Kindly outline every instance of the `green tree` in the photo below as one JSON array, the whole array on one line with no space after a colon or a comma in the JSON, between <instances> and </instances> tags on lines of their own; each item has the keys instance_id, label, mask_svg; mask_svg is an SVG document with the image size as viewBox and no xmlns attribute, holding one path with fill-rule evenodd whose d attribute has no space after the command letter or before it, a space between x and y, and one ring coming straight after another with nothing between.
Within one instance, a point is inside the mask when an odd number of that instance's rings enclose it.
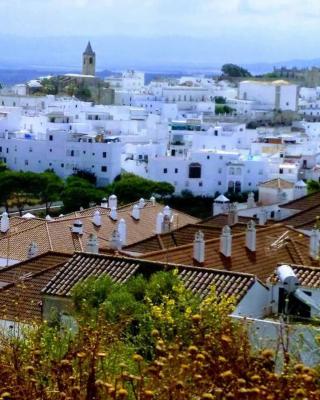
<instances>
[{"instance_id":1,"label":"green tree","mask_svg":"<svg viewBox=\"0 0 320 400\"><path fill-rule=\"evenodd\" d=\"M224 75L225 75L228 77L251 77L251 73L247 70L237 65L229 63L230 64L224 64L221 69Z\"/></svg>"},{"instance_id":2,"label":"green tree","mask_svg":"<svg viewBox=\"0 0 320 400\"><path fill-rule=\"evenodd\" d=\"M229 114L233 112L235 110L227 105L221 104L216 104L215 109L215 114Z\"/></svg>"},{"instance_id":3,"label":"green tree","mask_svg":"<svg viewBox=\"0 0 320 400\"><path fill-rule=\"evenodd\" d=\"M65 187L61 194L61 199L64 205L64 212L70 212L78 210L82 207L87 208L91 202L99 202L106 195L105 191L98 189L92 184L86 180L75 176L70 176L66 181Z\"/></svg>"},{"instance_id":4,"label":"green tree","mask_svg":"<svg viewBox=\"0 0 320 400\"><path fill-rule=\"evenodd\" d=\"M313 180L308 180L307 183L308 193L312 193L319 192L320 190L320 182Z\"/></svg>"},{"instance_id":5,"label":"green tree","mask_svg":"<svg viewBox=\"0 0 320 400\"><path fill-rule=\"evenodd\" d=\"M39 197L41 202L45 204L46 210L46 214L48 214L51 208L52 202L60 200L60 196L62 191L64 187L64 183L62 179L57 176L53 171L49 171L38 174L38 178L40 182L39 189Z\"/></svg>"},{"instance_id":6,"label":"green tree","mask_svg":"<svg viewBox=\"0 0 320 400\"><path fill-rule=\"evenodd\" d=\"M222 96L215 96L215 98L214 99L216 104L226 104L226 98Z\"/></svg>"},{"instance_id":7,"label":"green tree","mask_svg":"<svg viewBox=\"0 0 320 400\"><path fill-rule=\"evenodd\" d=\"M45 78L41 80L42 90L41 90L44 94L53 95L57 94L58 92L58 86L56 80L55 80L52 78Z\"/></svg>"}]
</instances>

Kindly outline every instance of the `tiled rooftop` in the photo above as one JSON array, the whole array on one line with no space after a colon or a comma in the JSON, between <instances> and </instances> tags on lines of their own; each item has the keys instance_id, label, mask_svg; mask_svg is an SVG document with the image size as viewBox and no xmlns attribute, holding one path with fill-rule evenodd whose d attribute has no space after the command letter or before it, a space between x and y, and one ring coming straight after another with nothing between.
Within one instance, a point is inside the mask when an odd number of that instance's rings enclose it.
<instances>
[{"instance_id":1,"label":"tiled rooftop","mask_svg":"<svg viewBox=\"0 0 320 400\"><path fill-rule=\"evenodd\" d=\"M25 322L33 322L40 321L42 317L42 296L41 291L50 280L64 264L67 259L66 255L50 252L45 254L7 268L0 270L0 280L2 284L0 287L0 319L5 320Z\"/></svg>"},{"instance_id":2,"label":"tiled rooftop","mask_svg":"<svg viewBox=\"0 0 320 400\"><path fill-rule=\"evenodd\" d=\"M232 247L232 253L231 257L226 257L220 253L220 239L214 239L206 240L205 245L205 260L202 267L220 269L235 272L241 272L255 275L264 282L273 271L278 262L294 263L299 264L312 264L309 254L309 238L290 228L282 224L275 224L264 228L257 229L256 244L256 251L252 252L245 247L245 233L233 234ZM193 243L183 246L144 254L141 258L156 261L189 265L200 265L193 258ZM282 235L286 237L279 246L273 245Z\"/></svg>"},{"instance_id":3,"label":"tiled rooftop","mask_svg":"<svg viewBox=\"0 0 320 400\"><path fill-rule=\"evenodd\" d=\"M86 245L90 234L94 234L98 236L99 244L100 248L107 248L109 244L108 242L114 229L116 228L119 220L122 218L126 221L127 229L127 245L132 244L154 235L156 224L156 217L159 212L163 210L163 205L157 203L154 205L147 201L145 207L140 210L141 216L139 221L134 220L131 215L132 205L123 206L118 209L118 221L113 221L109 216L110 209L99 207L95 207L64 216L52 221L37 218L33 219L26 219L18 217L14 217L10 218L10 229L8 233L4 234L0 234L0 257L18 260L26 260L29 246L32 241L37 242L38 248L38 254L42 254L48 251L56 251L71 254L75 251L82 251L86 249ZM183 226L190 223L195 223L199 220L188 215L172 209L172 214L178 216L173 224L172 229ZM80 236L71 232L71 228L74 222L80 219L82 220L84 233ZM100 211L102 226L97 228L92 222L93 215L96 210Z\"/></svg>"},{"instance_id":4,"label":"tiled rooftop","mask_svg":"<svg viewBox=\"0 0 320 400\"><path fill-rule=\"evenodd\" d=\"M262 183L258 186L260 187L265 188L286 189L291 189L294 187L294 183L291 182L280 178L276 178L278 179L273 179Z\"/></svg>"},{"instance_id":5,"label":"tiled rooftop","mask_svg":"<svg viewBox=\"0 0 320 400\"><path fill-rule=\"evenodd\" d=\"M299 210L304 211L302 210L307 210L316 206L320 205L320 192L315 192L317 193L310 194L300 198L281 205L279 206L282 208L287 208L295 210Z\"/></svg>"},{"instance_id":6,"label":"tiled rooftop","mask_svg":"<svg viewBox=\"0 0 320 400\"><path fill-rule=\"evenodd\" d=\"M316 288L320 288L320 268L313 267L309 266L290 264L289 264L293 270L297 277L301 285L301 286L305 287ZM269 280L273 282L278 281L278 277L275 271L270 277ZM277 265L280 266L281 264Z\"/></svg>"},{"instance_id":7,"label":"tiled rooftop","mask_svg":"<svg viewBox=\"0 0 320 400\"><path fill-rule=\"evenodd\" d=\"M63 296L70 296L71 291L76 283L90 276L100 276L107 273L115 282L123 283L135 274L142 274L148 276L156 271L163 270L178 269L180 276L186 287L204 297L208 294L211 286L214 284L218 295L224 294L228 296L234 295L239 302L257 279L252 275L211 269L149 261L125 257L100 255L85 253L76 253L46 286L43 291L44 295Z\"/></svg>"}]
</instances>

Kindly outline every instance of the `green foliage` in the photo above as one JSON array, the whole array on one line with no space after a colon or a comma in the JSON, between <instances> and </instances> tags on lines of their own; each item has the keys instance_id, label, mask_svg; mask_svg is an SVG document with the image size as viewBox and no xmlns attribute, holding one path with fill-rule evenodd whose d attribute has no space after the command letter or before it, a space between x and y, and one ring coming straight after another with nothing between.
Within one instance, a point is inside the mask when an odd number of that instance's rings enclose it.
<instances>
[{"instance_id":1,"label":"green foliage","mask_svg":"<svg viewBox=\"0 0 320 400\"><path fill-rule=\"evenodd\" d=\"M60 200L60 195L64 187L64 183L62 179L57 176L53 171L47 171L42 173L38 174L39 184L39 188L38 195L40 199L40 202L45 204L46 208L46 215L50 210L52 202Z\"/></svg>"},{"instance_id":2,"label":"green foliage","mask_svg":"<svg viewBox=\"0 0 320 400\"><path fill-rule=\"evenodd\" d=\"M67 178L65 187L61 195L61 199L64 205L64 212L69 212L77 210L81 207L88 208L91 202L99 202L105 195L105 191L96 188L92 183L88 182L88 180L80 178L76 176L71 176Z\"/></svg>"},{"instance_id":3,"label":"green foliage","mask_svg":"<svg viewBox=\"0 0 320 400\"><path fill-rule=\"evenodd\" d=\"M95 174L89 171L83 170L77 170L72 176L78 177L88 181L90 183L94 185L96 185L96 183L97 179Z\"/></svg>"},{"instance_id":4,"label":"green foliage","mask_svg":"<svg viewBox=\"0 0 320 400\"><path fill-rule=\"evenodd\" d=\"M313 180L308 180L307 182L307 186L308 192L309 194L313 193L318 192L320 191L320 182Z\"/></svg>"},{"instance_id":5,"label":"green foliage","mask_svg":"<svg viewBox=\"0 0 320 400\"><path fill-rule=\"evenodd\" d=\"M122 203L128 203L136 201L138 198L142 198L149 199L152 195L156 195L161 198L172 195L174 191L174 187L170 183L164 182L157 182L137 176L133 174L129 173L123 173L121 177L106 188L106 189L109 194L113 193L118 196Z\"/></svg>"},{"instance_id":6,"label":"green foliage","mask_svg":"<svg viewBox=\"0 0 320 400\"><path fill-rule=\"evenodd\" d=\"M83 101L87 101L91 100L92 96L91 92L88 88L84 86L80 86L75 89L75 93L74 94L78 99Z\"/></svg>"},{"instance_id":7,"label":"green foliage","mask_svg":"<svg viewBox=\"0 0 320 400\"><path fill-rule=\"evenodd\" d=\"M43 94L50 95L56 95L58 92L58 87L57 80L53 78L45 78L40 81L42 86L41 91Z\"/></svg>"},{"instance_id":8,"label":"green foliage","mask_svg":"<svg viewBox=\"0 0 320 400\"><path fill-rule=\"evenodd\" d=\"M229 63L230 64L225 64L223 65L221 71L222 69L223 74L229 77L251 77L251 75L249 71L237 65Z\"/></svg>"},{"instance_id":9,"label":"green foliage","mask_svg":"<svg viewBox=\"0 0 320 400\"><path fill-rule=\"evenodd\" d=\"M222 96L215 96L215 98L214 99L216 104L226 104L226 98Z\"/></svg>"},{"instance_id":10,"label":"green foliage","mask_svg":"<svg viewBox=\"0 0 320 400\"><path fill-rule=\"evenodd\" d=\"M229 114L235 111L235 110L227 105L223 104L216 104L215 107L215 114Z\"/></svg>"}]
</instances>

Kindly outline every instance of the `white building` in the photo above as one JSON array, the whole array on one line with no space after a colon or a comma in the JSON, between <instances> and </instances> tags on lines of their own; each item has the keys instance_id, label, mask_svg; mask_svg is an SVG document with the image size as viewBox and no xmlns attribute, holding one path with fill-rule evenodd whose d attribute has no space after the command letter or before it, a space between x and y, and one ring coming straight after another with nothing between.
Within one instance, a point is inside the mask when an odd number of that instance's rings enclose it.
<instances>
[{"instance_id":1,"label":"white building","mask_svg":"<svg viewBox=\"0 0 320 400\"><path fill-rule=\"evenodd\" d=\"M279 80L271 82L253 81L247 80L239 83L238 98L241 100L251 100L265 106L266 109L288 111L297 111L298 101L298 89L297 85L291 84L286 81Z\"/></svg>"}]
</instances>

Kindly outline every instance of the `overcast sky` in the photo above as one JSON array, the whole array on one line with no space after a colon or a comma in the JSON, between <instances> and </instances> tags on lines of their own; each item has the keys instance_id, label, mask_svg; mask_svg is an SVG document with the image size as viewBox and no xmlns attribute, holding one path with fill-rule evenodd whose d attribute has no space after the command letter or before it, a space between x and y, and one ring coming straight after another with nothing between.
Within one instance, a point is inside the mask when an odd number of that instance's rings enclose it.
<instances>
[{"instance_id":1,"label":"overcast sky","mask_svg":"<svg viewBox=\"0 0 320 400\"><path fill-rule=\"evenodd\" d=\"M85 36L94 40L94 36L117 35L126 35L148 37L170 35L185 36L212 39L221 54L221 48L234 47L238 55L243 53L248 61L276 61L295 58L316 58L320 56L320 0L0 0L0 11L1 15L0 34L11 34L21 36L41 37L46 36Z\"/></svg>"}]
</instances>

